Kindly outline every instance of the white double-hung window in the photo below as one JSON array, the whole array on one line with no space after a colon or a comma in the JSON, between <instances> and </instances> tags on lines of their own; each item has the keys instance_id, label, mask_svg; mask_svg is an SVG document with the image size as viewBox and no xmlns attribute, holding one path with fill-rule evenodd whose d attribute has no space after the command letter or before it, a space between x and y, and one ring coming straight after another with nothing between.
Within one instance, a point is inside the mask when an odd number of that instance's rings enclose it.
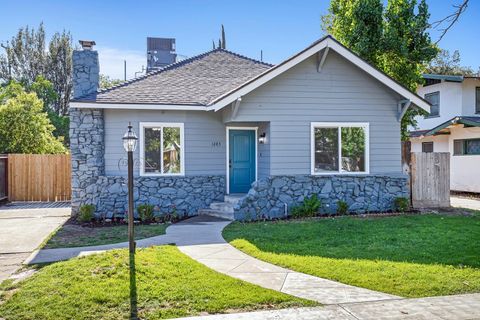
<instances>
[{"instance_id":1,"label":"white double-hung window","mask_svg":"<svg viewBox=\"0 0 480 320\"><path fill-rule=\"evenodd\" d=\"M364 174L369 173L369 123L351 123L329 122L313 122L311 125L311 174L315 175L330 174Z\"/></svg>"},{"instance_id":2,"label":"white double-hung window","mask_svg":"<svg viewBox=\"0 0 480 320\"><path fill-rule=\"evenodd\" d=\"M140 174L145 176L154 175L184 175L184 123L160 123L140 122Z\"/></svg>"}]
</instances>

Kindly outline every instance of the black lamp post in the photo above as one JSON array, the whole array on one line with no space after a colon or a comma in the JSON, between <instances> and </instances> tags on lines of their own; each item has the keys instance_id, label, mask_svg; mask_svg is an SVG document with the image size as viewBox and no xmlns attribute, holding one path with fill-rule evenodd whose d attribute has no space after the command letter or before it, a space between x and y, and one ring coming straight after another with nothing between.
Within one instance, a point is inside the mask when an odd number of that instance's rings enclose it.
<instances>
[{"instance_id":1,"label":"black lamp post","mask_svg":"<svg viewBox=\"0 0 480 320\"><path fill-rule=\"evenodd\" d=\"M133 193L133 153L136 149L138 139L132 129L131 123L128 124L128 129L123 137L123 145L128 157L128 225L129 247L129 257L130 279L130 319L137 319L137 300L136 289L135 266L135 253L134 230L134 216Z\"/></svg>"}]
</instances>

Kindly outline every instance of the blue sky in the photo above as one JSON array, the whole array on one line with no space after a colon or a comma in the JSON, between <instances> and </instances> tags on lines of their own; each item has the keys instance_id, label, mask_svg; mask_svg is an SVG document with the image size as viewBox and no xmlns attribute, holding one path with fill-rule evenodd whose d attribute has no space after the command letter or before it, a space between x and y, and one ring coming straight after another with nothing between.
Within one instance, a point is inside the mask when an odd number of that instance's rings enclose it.
<instances>
[{"instance_id":1,"label":"blue sky","mask_svg":"<svg viewBox=\"0 0 480 320\"><path fill-rule=\"evenodd\" d=\"M177 52L182 55L191 56L212 49L212 39L218 39L220 32L220 25L224 23L227 36L227 49L255 58L260 59L260 50L264 51L264 61L277 63L305 47L322 36L320 17L327 12L329 0L306 0L286 1L276 0L236 1L228 0L130 1L111 0L97 1L84 0L78 1L42 0L6 1L0 0L2 11L0 22L0 42L8 40L15 34L19 27L24 25L37 26L43 20L48 35L64 29L70 30L76 43L81 39L91 39L96 41L100 56L101 72L116 78L123 77L123 59L127 59L127 73L129 78L146 63L146 36L172 37L177 39ZM472 0L467 10L460 20L440 43L440 47L450 50L460 49L463 65L472 66L476 71L480 65L478 33L480 29L480 1ZM432 22L452 12L452 5L462 0L429 0ZM436 39L438 34L434 32L431 38Z\"/></svg>"}]
</instances>

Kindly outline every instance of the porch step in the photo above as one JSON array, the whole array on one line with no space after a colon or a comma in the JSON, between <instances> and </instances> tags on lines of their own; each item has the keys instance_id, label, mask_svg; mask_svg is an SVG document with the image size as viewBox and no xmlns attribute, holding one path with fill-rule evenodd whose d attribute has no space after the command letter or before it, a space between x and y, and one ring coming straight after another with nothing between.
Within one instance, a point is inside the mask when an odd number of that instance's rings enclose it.
<instances>
[{"instance_id":1,"label":"porch step","mask_svg":"<svg viewBox=\"0 0 480 320\"><path fill-rule=\"evenodd\" d=\"M225 195L224 198L224 202L233 204L234 205L238 203L246 194L232 194L228 195Z\"/></svg>"},{"instance_id":2,"label":"porch step","mask_svg":"<svg viewBox=\"0 0 480 320\"><path fill-rule=\"evenodd\" d=\"M234 210L234 204L226 202L215 202L210 204L210 209L214 210L233 214Z\"/></svg>"},{"instance_id":3,"label":"porch step","mask_svg":"<svg viewBox=\"0 0 480 320\"><path fill-rule=\"evenodd\" d=\"M200 209L198 212L199 215L205 215L212 216L229 220L233 221L234 219L234 214L229 212L220 211L211 209Z\"/></svg>"}]
</instances>

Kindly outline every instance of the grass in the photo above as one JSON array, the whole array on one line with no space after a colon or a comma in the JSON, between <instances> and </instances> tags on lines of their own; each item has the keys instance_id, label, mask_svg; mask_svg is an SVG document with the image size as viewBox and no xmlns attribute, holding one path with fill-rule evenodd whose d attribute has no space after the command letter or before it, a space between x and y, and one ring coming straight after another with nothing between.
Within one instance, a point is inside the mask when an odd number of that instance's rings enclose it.
<instances>
[{"instance_id":1,"label":"grass","mask_svg":"<svg viewBox=\"0 0 480 320\"><path fill-rule=\"evenodd\" d=\"M54 232L45 242L42 248L47 249L72 247L91 246L109 244L128 241L128 229L127 225L99 227L86 227L78 225L69 224L65 224ZM158 224L154 225L135 225L135 239L137 240L164 234L168 224Z\"/></svg>"},{"instance_id":2,"label":"grass","mask_svg":"<svg viewBox=\"0 0 480 320\"><path fill-rule=\"evenodd\" d=\"M224 237L239 249L260 259L305 273L349 284L406 297L418 297L455 294L480 291L480 215L467 216L439 215L422 215L359 219L354 217L348 217L314 220L253 223L249 224L235 223L228 226L224 231Z\"/></svg>"},{"instance_id":3,"label":"grass","mask_svg":"<svg viewBox=\"0 0 480 320\"><path fill-rule=\"evenodd\" d=\"M204 314L229 312L239 310L249 310L316 305L312 302L263 288L220 274L185 256L175 246L161 246L137 250L136 267L139 318L144 319L159 319ZM19 320L36 319L128 319L129 299L128 254L127 250L115 250L107 253L78 258L45 266L30 278L25 279L17 284L7 283L2 298L4 302L0 304L0 317Z\"/></svg>"}]
</instances>

